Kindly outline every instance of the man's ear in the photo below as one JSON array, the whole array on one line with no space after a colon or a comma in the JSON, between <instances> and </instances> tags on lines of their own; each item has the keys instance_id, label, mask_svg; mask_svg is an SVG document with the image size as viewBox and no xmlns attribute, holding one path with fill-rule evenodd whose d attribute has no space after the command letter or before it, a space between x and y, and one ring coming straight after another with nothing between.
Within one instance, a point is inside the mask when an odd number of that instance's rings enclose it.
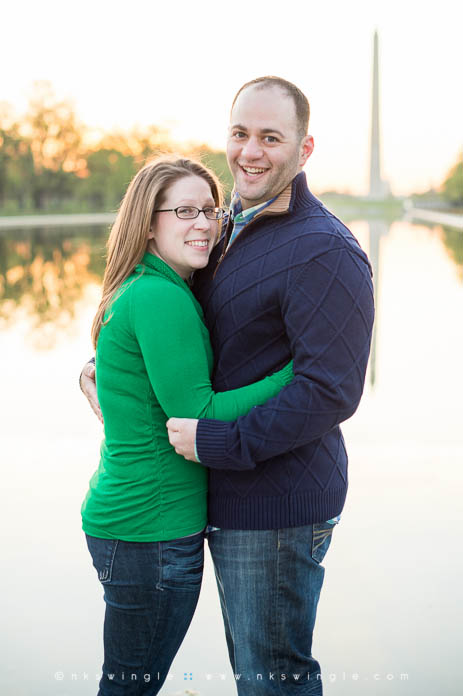
<instances>
[{"instance_id":1,"label":"man's ear","mask_svg":"<svg viewBox=\"0 0 463 696\"><path fill-rule=\"evenodd\" d=\"M306 135L301 142L300 151L300 155L299 166L303 167L312 153L314 148L314 138L310 135Z\"/></svg>"}]
</instances>

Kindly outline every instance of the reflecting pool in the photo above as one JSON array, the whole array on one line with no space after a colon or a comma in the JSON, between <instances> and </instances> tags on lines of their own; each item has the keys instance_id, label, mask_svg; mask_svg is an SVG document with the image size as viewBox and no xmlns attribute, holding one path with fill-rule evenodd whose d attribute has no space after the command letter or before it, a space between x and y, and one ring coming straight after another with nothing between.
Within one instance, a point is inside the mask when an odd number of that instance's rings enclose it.
<instances>
[{"instance_id":1,"label":"reflecting pool","mask_svg":"<svg viewBox=\"0 0 463 696\"><path fill-rule=\"evenodd\" d=\"M463 232L449 228L414 225L405 222L355 221L350 226L374 265L377 315L372 353L362 405L344 428L350 459L350 489L347 503L325 562L326 580L319 607L314 652L323 666L326 696L424 696L456 696L462 692L460 661L463 614L461 598L462 557L461 553L463 461ZM0 230L1 449L3 469L2 532L2 694L9 696L83 696L95 694L102 657L102 593L90 561L80 526L80 505L97 462L102 430L78 389L78 374L91 353L90 326L99 299L107 226L85 228ZM234 695L234 678L229 668L213 574L208 560L199 608L162 694L198 693L202 696Z\"/></svg>"}]
</instances>

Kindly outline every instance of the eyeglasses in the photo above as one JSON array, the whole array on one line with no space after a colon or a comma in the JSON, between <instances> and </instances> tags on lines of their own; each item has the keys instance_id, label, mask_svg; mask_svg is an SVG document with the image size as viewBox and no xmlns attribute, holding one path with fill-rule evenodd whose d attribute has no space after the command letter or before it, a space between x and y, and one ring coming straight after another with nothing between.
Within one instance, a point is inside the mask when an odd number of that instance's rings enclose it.
<instances>
[{"instance_id":1,"label":"eyeglasses","mask_svg":"<svg viewBox=\"0 0 463 696\"><path fill-rule=\"evenodd\" d=\"M152 211L155 213L166 212L175 212L176 216L181 219L194 219L198 217L201 212L203 212L206 218L212 220L220 220L225 214L225 210L218 207L208 207L204 209L199 209L193 206L181 206L174 209L165 209Z\"/></svg>"}]
</instances>

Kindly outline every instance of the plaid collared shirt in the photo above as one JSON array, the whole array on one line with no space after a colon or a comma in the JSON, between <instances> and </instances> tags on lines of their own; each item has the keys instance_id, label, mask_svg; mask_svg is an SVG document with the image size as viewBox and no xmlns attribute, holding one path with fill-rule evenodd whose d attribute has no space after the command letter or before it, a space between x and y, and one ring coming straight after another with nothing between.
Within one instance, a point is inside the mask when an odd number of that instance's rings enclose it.
<instances>
[{"instance_id":1,"label":"plaid collared shirt","mask_svg":"<svg viewBox=\"0 0 463 696\"><path fill-rule=\"evenodd\" d=\"M276 196L265 202L247 209L243 211L241 201L239 194L236 191L230 205L230 213L233 223L233 230L226 249L228 250L233 242L241 231L253 218L256 214L271 204L276 198Z\"/></svg>"}]
</instances>

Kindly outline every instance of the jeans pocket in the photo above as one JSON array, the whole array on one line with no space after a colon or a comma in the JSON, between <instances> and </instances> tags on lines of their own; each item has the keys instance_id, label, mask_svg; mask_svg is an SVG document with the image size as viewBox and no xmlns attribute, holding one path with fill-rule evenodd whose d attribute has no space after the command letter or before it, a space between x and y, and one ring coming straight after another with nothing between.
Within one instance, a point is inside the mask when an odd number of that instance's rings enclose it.
<instances>
[{"instance_id":1,"label":"jeans pocket","mask_svg":"<svg viewBox=\"0 0 463 696\"><path fill-rule=\"evenodd\" d=\"M88 548L93 561L93 565L97 572L99 580L103 585L111 582L113 570L114 560L119 540L115 539L107 539L97 538L86 534L86 539Z\"/></svg>"},{"instance_id":2,"label":"jeans pocket","mask_svg":"<svg viewBox=\"0 0 463 696\"><path fill-rule=\"evenodd\" d=\"M312 547L311 554L313 559L318 563L322 562L327 552L331 542L334 525L325 521L325 523L317 523L312 525Z\"/></svg>"},{"instance_id":3,"label":"jeans pocket","mask_svg":"<svg viewBox=\"0 0 463 696\"><path fill-rule=\"evenodd\" d=\"M202 532L193 536L169 541L165 542L161 542L161 572L162 578L161 585L163 589L192 592L196 592L201 585L203 572L204 552L203 548L204 536Z\"/></svg>"}]
</instances>

